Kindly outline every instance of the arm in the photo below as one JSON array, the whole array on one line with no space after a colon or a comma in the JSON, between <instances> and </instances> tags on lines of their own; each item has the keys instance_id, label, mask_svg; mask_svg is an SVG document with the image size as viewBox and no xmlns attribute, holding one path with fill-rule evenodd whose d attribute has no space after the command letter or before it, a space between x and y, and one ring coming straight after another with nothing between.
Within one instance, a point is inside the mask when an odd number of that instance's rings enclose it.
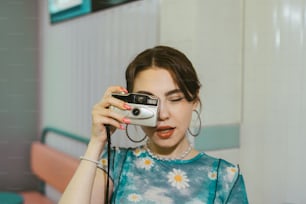
<instances>
[{"instance_id":1,"label":"arm","mask_svg":"<svg viewBox=\"0 0 306 204\"><path fill-rule=\"evenodd\" d=\"M104 187L105 179L104 172L96 168L96 164L85 160L81 160L80 164L75 173L64 192L60 200L59 204L75 203L76 204L81 203L79 204L90 203L101 203L104 199ZM93 160L98 160L100 149L99 147L94 147L98 145L96 145L90 142L87 150L84 157L89 158ZM94 202L90 202L91 199Z\"/></svg>"},{"instance_id":2,"label":"arm","mask_svg":"<svg viewBox=\"0 0 306 204\"><path fill-rule=\"evenodd\" d=\"M101 169L97 169L96 173L96 177L94 183L91 200L91 204L101 204L105 199L106 192L104 189L107 187L102 184L105 183L107 178L107 177L106 173L102 170ZM109 197L110 199L113 191L113 184L110 179L109 193ZM101 182L102 181L104 182Z\"/></svg>"},{"instance_id":3,"label":"arm","mask_svg":"<svg viewBox=\"0 0 306 204\"><path fill-rule=\"evenodd\" d=\"M82 159L79 165L71 180L65 190L58 204L67 204L71 203L75 204L94 203L101 203L104 201L106 185L106 173L97 168L95 163ZM125 121L123 117L116 113L112 112L108 107L112 105L122 109L128 109L127 105L123 102L111 96L112 93L123 91L127 92L124 88L117 86L109 87L100 102L94 106L92 113L92 129L91 138L86 151L83 157L91 160L98 161L101 153L106 143L107 139L105 124L111 125L111 133L113 133L116 128L123 129L122 123ZM110 194L112 191L112 184L110 181Z\"/></svg>"}]
</instances>

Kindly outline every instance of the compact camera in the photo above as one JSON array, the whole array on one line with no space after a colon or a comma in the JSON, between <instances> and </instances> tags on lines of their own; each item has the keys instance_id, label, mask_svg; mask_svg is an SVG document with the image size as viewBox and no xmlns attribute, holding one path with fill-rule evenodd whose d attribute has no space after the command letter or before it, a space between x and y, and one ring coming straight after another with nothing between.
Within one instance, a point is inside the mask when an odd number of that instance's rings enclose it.
<instances>
[{"instance_id":1,"label":"compact camera","mask_svg":"<svg viewBox=\"0 0 306 204\"><path fill-rule=\"evenodd\" d=\"M124 110L111 106L110 108L114 111L130 119L131 123L131 124L145 126L155 127L157 124L157 120L159 108L159 101L157 97L145 94L136 93L120 94L113 93L112 96L118 99L125 101L132 109L130 110Z\"/></svg>"}]
</instances>

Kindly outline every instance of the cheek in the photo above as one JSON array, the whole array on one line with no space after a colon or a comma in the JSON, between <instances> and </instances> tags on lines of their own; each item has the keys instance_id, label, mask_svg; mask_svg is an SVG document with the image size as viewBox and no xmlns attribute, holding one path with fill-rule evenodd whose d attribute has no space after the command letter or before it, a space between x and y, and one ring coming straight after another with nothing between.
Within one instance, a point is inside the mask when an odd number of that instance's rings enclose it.
<instances>
[{"instance_id":1,"label":"cheek","mask_svg":"<svg viewBox=\"0 0 306 204\"><path fill-rule=\"evenodd\" d=\"M177 109L179 110L176 110L176 113L177 117L181 118L181 120L190 120L192 115L192 109L193 111L192 107L186 106L184 108L184 106L180 108Z\"/></svg>"},{"instance_id":2,"label":"cheek","mask_svg":"<svg viewBox=\"0 0 306 204\"><path fill-rule=\"evenodd\" d=\"M186 107L180 107L182 108L174 109L173 108L172 115L171 113L172 119L176 124L178 126L182 128L183 129L187 129L189 127L192 117L192 108Z\"/></svg>"},{"instance_id":3,"label":"cheek","mask_svg":"<svg viewBox=\"0 0 306 204\"><path fill-rule=\"evenodd\" d=\"M142 130L147 136L152 134L153 131L154 133L154 129L149 127L142 126L141 128Z\"/></svg>"},{"instance_id":4,"label":"cheek","mask_svg":"<svg viewBox=\"0 0 306 204\"><path fill-rule=\"evenodd\" d=\"M182 117L182 122L185 127L189 127L192 117L192 112L189 111L185 113Z\"/></svg>"}]
</instances>

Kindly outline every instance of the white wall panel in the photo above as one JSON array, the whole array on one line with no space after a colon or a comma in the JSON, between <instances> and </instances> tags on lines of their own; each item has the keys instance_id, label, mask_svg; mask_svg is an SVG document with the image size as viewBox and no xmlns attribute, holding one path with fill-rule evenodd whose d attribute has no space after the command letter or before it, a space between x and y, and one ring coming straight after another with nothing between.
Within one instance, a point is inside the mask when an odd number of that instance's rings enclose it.
<instances>
[{"instance_id":1,"label":"white wall panel","mask_svg":"<svg viewBox=\"0 0 306 204\"><path fill-rule=\"evenodd\" d=\"M47 2L43 0L40 4L42 21L41 22L41 61L40 63L42 79L41 94L43 114L41 117L41 127L46 126L53 126L82 135L89 137L91 122L91 110L93 105L99 101L107 87L111 85L125 85L124 75L124 71L128 63L138 52L146 48L156 45L158 41L158 28L159 22L158 13L159 1L148 0L146 1L138 1L121 6L97 12L89 15L55 24L50 25L47 13Z\"/></svg>"},{"instance_id":2,"label":"white wall panel","mask_svg":"<svg viewBox=\"0 0 306 204\"><path fill-rule=\"evenodd\" d=\"M203 104L202 118L204 121L204 125L239 124L241 120L242 64L242 57L243 11L241 0L223 0L219 1L211 0L162 0L161 9L161 34L160 39L161 43L177 47L185 53L191 60L194 66L197 71L202 84L201 97Z\"/></svg>"},{"instance_id":3,"label":"white wall panel","mask_svg":"<svg viewBox=\"0 0 306 204\"><path fill-rule=\"evenodd\" d=\"M245 5L245 47L244 102L241 145L241 156L249 192L251 203L275 204L284 203L301 204L306 202L305 187L306 179L304 175L306 170L305 160L306 128L306 105L305 101L306 95L306 74L305 69L306 65L305 54L306 48L304 40L306 31L305 16L306 6L305 1L259 0L246 0Z\"/></svg>"},{"instance_id":4,"label":"white wall panel","mask_svg":"<svg viewBox=\"0 0 306 204\"><path fill-rule=\"evenodd\" d=\"M159 20L158 14L159 1L153 0L144 0L97 12L92 14L55 24L50 25L47 9L47 1L39 1L40 5L40 57L41 85L40 89L41 95L41 107L42 111L40 127L51 126L86 137L90 138L91 118L91 110L94 104L100 100L106 88L112 85L121 85L125 86L124 72L127 65L137 53L147 48L158 44ZM59 149L68 149L76 155L83 155L84 149L76 146L72 149L71 144L55 139L51 142L53 146L60 143ZM118 131L117 135L113 137L113 144L125 146L132 146L124 135ZM47 193L52 199L57 201L60 194L49 186L47 186ZM121 137L120 141L115 138Z\"/></svg>"}]
</instances>

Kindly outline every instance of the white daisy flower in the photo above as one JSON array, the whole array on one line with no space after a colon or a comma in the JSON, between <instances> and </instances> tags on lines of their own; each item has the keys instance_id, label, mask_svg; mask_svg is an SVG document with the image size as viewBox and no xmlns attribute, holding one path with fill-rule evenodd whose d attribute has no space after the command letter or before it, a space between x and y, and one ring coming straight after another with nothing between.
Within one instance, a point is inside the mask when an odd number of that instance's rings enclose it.
<instances>
[{"instance_id":1,"label":"white daisy flower","mask_svg":"<svg viewBox=\"0 0 306 204\"><path fill-rule=\"evenodd\" d=\"M181 170L177 169L174 169L170 172L169 172L167 176L168 180L168 181L171 185L171 186L175 187L180 190L180 189L184 189L188 187L189 187L189 183L188 185L189 180L185 172Z\"/></svg>"},{"instance_id":2,"label":"white daisy flower","mask_svg":"<svg viewBox=\"0 0 306 204\"><path fill-rule=\"evenodd\" d=\"M234 177L238 171L238 170L237 166L232 166L234 167L227 167L226 169L227 175L227 179L230 181L232 181Z\"/></svg>"},{"instance_id":3,"label":"white daisy flower","mask_svg":"<svg viewBox=\"0 0 306 204\"><path fill-rule=\"evenodd\" d=\"M217 172L216 171L212 171L208 173L208 176L210 180L216 180L217 178Z\"/></svg>"},{"instance_id":4,"label":"white daisy flower","mask_svg":"<svg viewBox=\"0 0 306 204\"><path fill-rule=\"evenodd\" d=\"M139 168L144 168L142 169L150 170L153 165L154 165L154 161L149 157L144 157L146 158L140 158L136 160L136 166Z\"/></svg>"},{"instance_id":5,"label":"white daisy flower","mask_svg":"<svg viewBox=\"0 0 306 204\"><path fill-rule=\"evenodd\" d=\"M141 148L136 148L133 152L133 153L136 157L140 156L143 151Z\"/></svg>"},{"instance_id":6,"label":"white daisy flower","mask_svg":"<svg viewBox=\"0 0 306 204\"><path fill-rule=\"evenodd\" d=\"M134 193L128 195L128 200L132 202L136 202L134 203L141 201L142 199L141 195Z\"/></svg>"},{"instance_id":7,"label":"white daisy flower","mask_svg":"<svg viewBox=\"0 0 306 204\"><path fill-rule=\"evenodd\" d=\"M104 158L100 160L100 162L102 165L102 167L107 167L108 166L108 162L107 159Z\"/></svg>"}]
</instances>

